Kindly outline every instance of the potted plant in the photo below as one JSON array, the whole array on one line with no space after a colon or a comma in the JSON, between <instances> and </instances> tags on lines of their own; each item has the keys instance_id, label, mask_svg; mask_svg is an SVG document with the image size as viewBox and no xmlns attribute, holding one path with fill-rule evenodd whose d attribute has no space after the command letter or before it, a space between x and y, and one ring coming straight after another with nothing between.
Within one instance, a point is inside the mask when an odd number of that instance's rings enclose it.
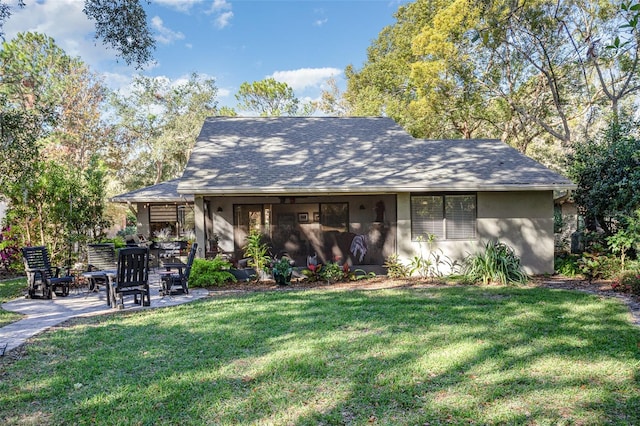
<instances>
[{"instance_id":1,"label":"potted plant","mask_svg":"<svg viewBox=\"0 0 640 426\"><path fill-rule=\"evenodd\" d=\"M293 270L290 259L286 257L283 257L278 260L274 261L272 265L272 274L274 279L278 285L285 285L290 284Z\"/></svg>"},{"instance_id":2,"label":"potted plant","mask_svg":"<svg viewBox=\"0 0 640 426\"><path fill-rule=\"evenodd\" d=\"M254 268L256 281L261 281L262 276L266 273L269 265L270 258L268 255L268 248L266 244L262 242L262 235L253 229L246 238L247 243L244 248L244 256L249 258L248 265Z\"/></svg>"}]
</instances>

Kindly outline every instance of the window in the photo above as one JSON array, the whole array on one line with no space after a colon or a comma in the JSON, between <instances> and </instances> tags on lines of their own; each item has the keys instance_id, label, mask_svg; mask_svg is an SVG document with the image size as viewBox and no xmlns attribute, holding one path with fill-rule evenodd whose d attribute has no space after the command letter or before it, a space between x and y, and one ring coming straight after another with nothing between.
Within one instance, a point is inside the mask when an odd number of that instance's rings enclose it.
<instances>
[{"instance_id":1,"label":"window","mask_svg":"<svg viewBox=\"0 0 640 426\"><path fill-rule=\"evenodd\" d=\"M476 239L476 195L470 194L457 195L419 195L411 196L411 226L412 240L416 241L421 235L424 239L429 234L434 234L437 240Z\"/></svg>"},{"instance_id":2,"label":"window","mask_svg":"<svg viewBox=\"0 0 640 426\"><path fill-rule=\"evenodd\" d=\"M331 231L348 232L349 228L349 214L348 203L324 203L320 205L320 223L323 231Z\"/></svg>"},{"instance_id":3,"label":"window","mask_svg":"<svg viewBox=\"0 0 640 426\"><path fill-rule=\"evenodd\" d=\"M162 233L167 233L172 236L176 236L176 226L178 218L177 213L177 205L149 205L149 229L151 238L157 237L157 234Z\"/></svg>"}]
</instances>

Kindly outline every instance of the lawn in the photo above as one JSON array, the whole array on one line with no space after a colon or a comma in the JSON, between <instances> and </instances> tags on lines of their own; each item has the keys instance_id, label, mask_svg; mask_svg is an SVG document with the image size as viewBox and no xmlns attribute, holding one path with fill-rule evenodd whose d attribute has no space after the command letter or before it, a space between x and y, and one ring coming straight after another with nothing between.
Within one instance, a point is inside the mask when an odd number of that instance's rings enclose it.
<instances>
[{"instance_id":1,"label":"lawn","mask_svg":"<svg viewBox=\"0 0 640 426\"><path fill-rule=\"evenodd\" d=\"M268 292L206 300L172 308L135 312L131 311L74 320L70 325L35 337L15 359L0 359L0 424L69 424L356 425L517 424L640 424L640 330L630 324L628 308L618 301L577 292L539 288L444 286L431 288L366 291L325 291Z\"/></svg>"},{"instance_id":2,"label":"lawn","mask_svg":"<svg viewBox=\"0 0 640 426\"><path fill-rule=\"evenodd\" d=\"M4 280L0 282L0 304L16 298L22 295L27 286L25 278L17 278L19 279ZM21 314L13 313L0 309L0 327L16 321L23 317Z\"/></svg>"}]
</instances>

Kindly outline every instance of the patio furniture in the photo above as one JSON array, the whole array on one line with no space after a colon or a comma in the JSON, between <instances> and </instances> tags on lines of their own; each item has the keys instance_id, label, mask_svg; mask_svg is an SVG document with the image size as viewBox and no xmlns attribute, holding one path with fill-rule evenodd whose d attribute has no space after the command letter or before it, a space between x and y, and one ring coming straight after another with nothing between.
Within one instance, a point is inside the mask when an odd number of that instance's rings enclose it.
<instances>
[{"instance_id":1,"label":"patio furniture","mask_svg":"<svg viewBox=\"0 0 640 426\"><path fill-rule=\"evenodd\" d=\"M109 280L108 291L109 289L109 300L112 307L124 308L124 296L134 295L134 303L146 306L150 306L149 274L149 249L142 247L129 247L120 249L118 253L117 269L115 274L106 274Z\"/></svg>"},{"instance_id":2,"label":"patio furniture","mask_svg":"<svg viewBox=\"0 0 640 426\"><path fill-rule=\"evenodd\" d=\"M193 243L190 250L186 264L180 263L164 263L163 266L168 270L161 274L162 294L165 295L170 295L173 287L180 287L181 292L187 294L188 292L188 280L197 248L197 243ZM173 273L172 269L176 269L178 271Z\"/></svg>"},{"instance_id":3,"label":"patio furniture","mask_svg":"<svg viewBox=\"0 0 640 426\"><path fill-rule=\"evenodd\" d=\"M89 291L99 290L99 284L106 285L108 280L106 274L95 274L92 272L105 271L115 271L117 268L115 257L115 247L113 243L99 243L95 244L87 244L87 253L88 273L83 273L82 275L89 280Z\"/></svg>"},{"instance_id":4,"label":"patio furniture","mask_svg":"<svg viewBox=\"0 0 640 426\"><path fill-rule=\"evenodd\" d=\"M167 241L165 242L160 242L156 243L158 250L158 257L164 266L165 260L172 263L177 263L177 259L180 257L187 246L187 241Z\"/></svg>"},{"instance_id":5,"label":"patio furniture","mask_svg":"<svg viewBox=\"0 0 640 426\"><path fill-rule=\"evenodd\" d=\"M54 292L60 296L67 296L69 293L70 284L74 281L74 277L70 275L68 268L65 276L59 276L63 268L51 266L48 251L45 246L37 246L35 247L26 247L22 248L23 257L28 284L28 298L32 298L36 297L36 291L42 291L42 298L51 299Z\"/></svg>"}]
</instances>

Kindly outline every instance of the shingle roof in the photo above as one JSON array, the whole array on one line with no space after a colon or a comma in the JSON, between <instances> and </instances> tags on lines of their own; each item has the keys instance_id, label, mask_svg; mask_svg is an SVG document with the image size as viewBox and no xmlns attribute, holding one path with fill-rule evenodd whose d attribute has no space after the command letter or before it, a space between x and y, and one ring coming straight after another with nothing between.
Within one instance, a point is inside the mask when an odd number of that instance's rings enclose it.
<instances>
[{"instance_id":1,"label":"shingle roof","mask_svg":"<svg viewBox=\"0 0 640 426\"><path fill-rule=\"evenodd\" d=\"M570 181L498 140L431 140L415 139L389 118L315 117L212 117L205 121L178 187L179 193L198 194L210 194L345 193L395 192L414 191L531 190L564 189L575 187Z\"/></svg>"},{"instance_id":2,"label":"shingle roof","mask_svg":"<svg viewBox=\"0 0 640 426\"><path fill-rule=\"evenodd\" d=\"M109 201L118 203L135 202L149 203L158 202L176 202L180 203L189 202L193 202L194 198L192 194L179 194L177 190L179 179L174 179L154 185L142 188L112 197Z\"/></svg>"}]
</instances>

